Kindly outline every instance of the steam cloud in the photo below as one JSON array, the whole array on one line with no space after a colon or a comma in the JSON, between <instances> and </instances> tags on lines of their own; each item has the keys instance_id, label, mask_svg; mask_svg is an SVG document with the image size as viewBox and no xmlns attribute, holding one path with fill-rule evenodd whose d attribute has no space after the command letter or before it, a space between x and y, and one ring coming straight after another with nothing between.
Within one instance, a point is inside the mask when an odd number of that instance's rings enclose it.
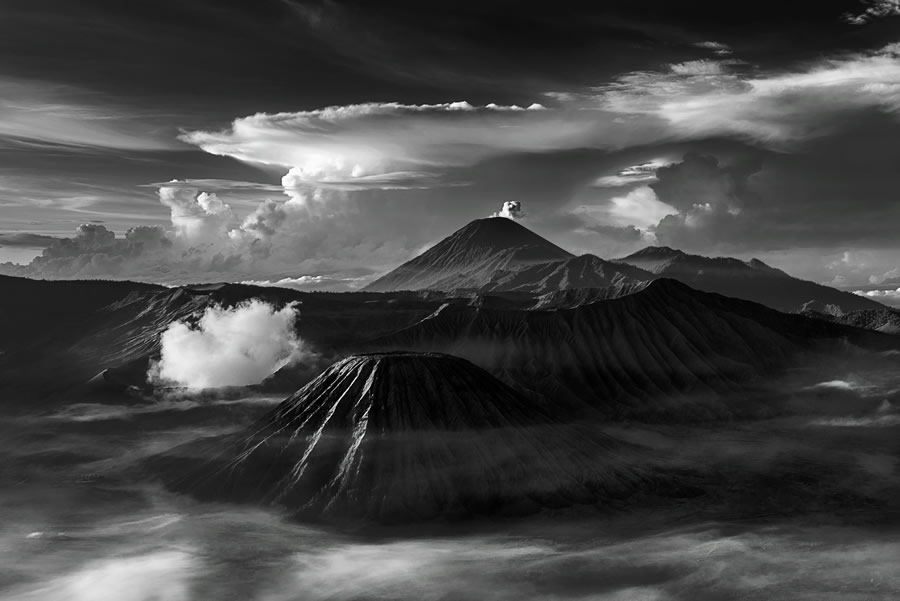
<instances>
[{"instance_id":1,"label":"steam cloud","mask_svg":"<svg viewBox=\"0 0 900 601\"><path fill-rule=\"evenodd\" d=\"M151 367L149 375L151 381L173 382L192 390L256 384L282 367L297 361L308 353L295 333L294 324L298 314L294 302L278 310L265 302L253 300L230 309L217 306L207 308L195 327L183 321L173 322L161 336L161 359Z\"/></svg>"},{"instance_id":2,"label":"steam cloud","mask_svg":"<svg viewBox=\"0 0 900 601\"><path fill-rule=\"evenodd\" d=\"M524 217L525 213L520 202L518 201L505 201L502 206L501 210L492 214L491 217L503 217L511 219L519 219Z\"/></svg>"}]
</instances>

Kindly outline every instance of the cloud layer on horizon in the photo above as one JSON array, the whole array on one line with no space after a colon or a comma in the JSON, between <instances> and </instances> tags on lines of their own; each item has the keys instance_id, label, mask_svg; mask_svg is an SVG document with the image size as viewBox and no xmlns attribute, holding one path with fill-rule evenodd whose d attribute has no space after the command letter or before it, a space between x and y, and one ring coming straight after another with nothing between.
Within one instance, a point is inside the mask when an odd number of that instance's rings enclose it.
<instances>
[{"instance_id":1,"label":"cloud layer on horizon","mask_svg":"<svg viewBox=\"0 0 900 601\"><path fill-rule=\"evenodd\" d=\"M120 240L104 227L80 227L72 238L53 241L41 257L18 273L43 277L128 277L174 282L202 279L230 279L355 286L361 277L403 261L443 230L438 219L452 207L461 215L479 216L498 202L492 191L501 187L528 195L529 222L582 249L620 254L656 242L702 253L760 253L792 248L830 248L864 244L892 249L895 179L885 168L900 114L900 44L888 44L869 51L847 51L773 71L742 61L740 51L723 42L694 42L707 56L621 74L602 84L534 94L518 104L369 102L290 112L263 112L237 118L226 129L187 129L180 140L208 154L230 158L281 176L281 185L206 178L161 184L158 200L170 210L169 225L130 228ZM429 198L419 218L434 210L436 223L426 228L408 228L400 213L394 223L384 213L384 191L403 199ZM524 160L543 162L547 177L542 188L527 185ZM724 157L703 147L719 139L735 140L741 151ZM224 196L239 192L255 197L249 213L232 206ZM852 223L837 217L851 199L860 202L860 219ZM578 170L562 164L571 158L588 165ZM878 264L862 278L891 269ZM830 181L842 169L843 182ZM661 154L662 146L680 149Z\"/></svg>"}]
</instances>

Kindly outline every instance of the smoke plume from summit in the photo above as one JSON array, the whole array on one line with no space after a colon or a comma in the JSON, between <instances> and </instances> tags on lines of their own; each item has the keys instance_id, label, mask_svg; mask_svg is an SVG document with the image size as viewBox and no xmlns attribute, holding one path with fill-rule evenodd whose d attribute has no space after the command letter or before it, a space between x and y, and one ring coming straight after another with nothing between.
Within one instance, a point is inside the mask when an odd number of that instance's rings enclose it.
<instances>
[{"instance_id":1,"label":"smoke plume from summit","mask_svg":"<svg viewBox=\"0 0 900 601\"><path fill-rule=\"evenodd\" d=\"M491 217L503 217L511 219L520 219L526 215L522 207L521 202L517 201L505 201L502 206L501 210L492 214Z\"/></svg>"}]
</instances>

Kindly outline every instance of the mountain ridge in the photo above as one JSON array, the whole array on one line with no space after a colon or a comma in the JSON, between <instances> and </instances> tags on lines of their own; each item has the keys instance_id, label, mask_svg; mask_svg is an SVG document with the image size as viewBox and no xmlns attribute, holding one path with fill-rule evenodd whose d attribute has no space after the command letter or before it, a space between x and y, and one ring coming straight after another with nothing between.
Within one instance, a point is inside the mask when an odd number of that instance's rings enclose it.
<instances>
[{"instance_id":1,"label":"mountain ridge","mask_svg":"<svg viewBox=\"0 0 900 601\"><path fill-rule=\"evenodd\" d=\"M792 276L757 259L746 261L729 257L707 257L688 253L667 247L648 247L615 261L647 270L657 276L676 279L696 289L757 302L780 311L791 313L801 312L813 305L819 307L831 306L831 311L846 312L865 309L884 309L883 305L870 299Z\"/></svg>"},{"instance_id":2,"label":"mountain ridge","mask_svg":"<svg viewBox=\"0 0 900 601\"><path fill-rule=\"evenodd\" d=\"M742 394L754 383L796 364L804 354L819 352L819 347L838 348L847 340L878 350L896 349L898 342L890 336L780 312L753 302L695 290L674 279L662 278L629 295L568 307L523 312L452 304L423 320L372 342L371 348L442 352L464 357L497 376L565 404L575 411L598 411L609 417L670 420L719 419L763 413L771 408L730 405L727 399Z\"/></svg>"},{"instance_id":3,"label":"mountain ridge","mask_svg":"<svg viewBox=\"0 0 900 601\"><path fill-rule=\"evenodd\" d=\"M438 290L452 293L475 290L482 293L512 292L543 295L569 289L606 289L602 296L609 298L616 289L624 293L638 289L647 282L663 277L676 279L697 289L757 302L782 312L797 313L812 309L836 314L857 310L883 309L884 305L870 299L797 278L756 258L745 260L729 257L707 257L664 246L650 246L622 258L606 260L591 254L575 255L548 241L512 219L498 217L475 220L451 234L426 251L369 284L363 291ZM569 295L567 302L572 302L577 295Z\"/></svg>"}]
</instances>

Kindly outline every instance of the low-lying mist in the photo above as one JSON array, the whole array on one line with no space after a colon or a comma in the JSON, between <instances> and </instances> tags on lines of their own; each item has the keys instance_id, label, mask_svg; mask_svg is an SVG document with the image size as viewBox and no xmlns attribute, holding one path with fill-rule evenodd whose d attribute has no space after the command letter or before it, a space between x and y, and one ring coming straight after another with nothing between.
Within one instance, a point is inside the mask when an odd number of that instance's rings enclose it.
<instances>
[{"instance_id":1,"label":"low-lying mist","mask_svg":"<svg viewBox=\"0 0 900 601\"><path fill-rule=\"evenodd\" d=\"M0 554L19 557L12 571L0 584L3 598L12 601L182 601L215 599L221 601L306 601L486 599L499 601L548 600L620 600L825 599L844 601L894 598L900 591L900 576L896 569L900 546L894 533L872 528L796 523L752 524L702 523L662 530L653 525L638 526L635 520L587 519L576 524L547 519L532 528L524 524L509 525L480 534L366 539L283 522L278 516L258 511L184 505L161 498L135 515L98 516L89 528L73 529L62 523L53 524L58 531L27 531L33 524L6 530L0 540Z\"/></svg>"},{"instance_id":2,"label":"low-lying mist","mask_svg":"<svg viewBox=\"0 0 900 601\"><path fill-rule=\"evenodd\" d=\"M51 411L0 417L0 566L0 599L15 601L186 601L517 600L645 600L798 599L848 601L900 598L900 521L893 508L900 493L900 374L879 365L867 372L861 365L826 366L796 379L796 387L780 391L792 413L764 420L686 424L601 423L597 432L632 446L648 470L685 476L699 493L667 499L664 504L626 500L608 508L591 506L518 518L450 524L431 523L352 531L300 524L275 510L202 502L166 490L133 470L145 459L195 439L240 431L274 406L278 396L241 397L77 398ZM293 322L270 308L259 312L269 324ZM212 348L193 340L193 351ZM215 333L242 328L212 326ZM209 327L191 331L212 337Z\"/></svg>"}]
</instances>

